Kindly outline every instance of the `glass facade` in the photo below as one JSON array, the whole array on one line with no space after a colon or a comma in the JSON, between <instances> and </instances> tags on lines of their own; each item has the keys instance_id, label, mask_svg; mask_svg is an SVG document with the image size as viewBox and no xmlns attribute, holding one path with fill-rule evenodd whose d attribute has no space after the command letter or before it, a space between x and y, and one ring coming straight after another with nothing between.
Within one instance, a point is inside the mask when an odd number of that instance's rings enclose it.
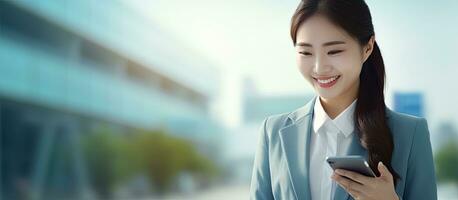
<instances>
[{"instance_id":1,"label":"glass facade","mask_svg":"<svg viewBox=\"0 0 458 200\"><path fill-rule=\"evenodd\" d=\"M84 149L83 138L102 128L111 134L126 137L135 130L150 130L163 129L173 135L190 140L198 146L197 150L203 154L216 157L223 132L220 124L210 117L209 105L218 90L218 72L212 64L195 52L180 53L173 48L182 45L167 34L157 29L147 17L138 14L120 1L21 1L0 1L0 112L1 174L0 199L92 199L100 196L94 187L95 178L91 173ZM214 84L206 84L209 80Z\"/></svg>"}]
</instances>

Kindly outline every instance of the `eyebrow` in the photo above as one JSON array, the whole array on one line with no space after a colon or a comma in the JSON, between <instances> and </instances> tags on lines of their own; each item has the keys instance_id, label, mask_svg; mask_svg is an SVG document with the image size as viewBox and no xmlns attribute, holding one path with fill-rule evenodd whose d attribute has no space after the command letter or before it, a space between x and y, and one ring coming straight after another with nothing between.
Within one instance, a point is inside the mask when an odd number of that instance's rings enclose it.
<instances>
[{"instance_id":1,"label":"eyebrow","mask_svg":"<svg viewBox=\"0 0 458 200\"><path fill-rule=\"evenodd\" d=\"M341 44L345 44L345 42L343 41L329 41L331 42L327 42L322 45L323 46L329 46ZM314 46L308 43L302 42L300 42L295 45L297 46L302 46L311 47Z\"/></svg>"}]
</instances>

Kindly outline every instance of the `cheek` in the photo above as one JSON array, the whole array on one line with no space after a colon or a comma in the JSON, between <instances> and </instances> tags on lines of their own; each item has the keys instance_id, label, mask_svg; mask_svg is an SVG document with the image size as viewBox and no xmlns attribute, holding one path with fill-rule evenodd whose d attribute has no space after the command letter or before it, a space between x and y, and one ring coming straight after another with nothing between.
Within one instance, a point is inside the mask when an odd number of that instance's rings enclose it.
<instances>
[{"instance_id":1,"label":"cheek","mask_svg":"<svg viewBox=\"0 0 458 200\"><path fill-rule=\"evenodd\" d=\"M347 56L343 56L332 60L332 65L336 70L341 72L345 77L350 77L354 78L355 77L359 77L359 75L361 71L362 64L357 56L353 55L349 55Z\"/></svg>"},{"instance_id":2,"label":"cheek","mask_svg":"<svg viewBox=\"0 0 458 200\"><path fill-rule=\"evenodd\" d=\"M299 56L296 58L297 66L299 70L302 75L307 81L312 82L311 74L312 70L312 66L311 64L306 62L305 59L304 59Z\"/></svg>"},{"instance_id":3,"label":"cheek","mask_svg":"<svg viewBox=\"0 0 458 200\"><path fill-rule=\"evenodd\" d=\"M335 64L337 70L341 73L343 77L342 78L343 87L350 87L356 83L359 79L359 77L362 68L361 63L358 62L353 59L349 59L345 60L340 60L339 65Z\"/></svg>"}]
</instances>

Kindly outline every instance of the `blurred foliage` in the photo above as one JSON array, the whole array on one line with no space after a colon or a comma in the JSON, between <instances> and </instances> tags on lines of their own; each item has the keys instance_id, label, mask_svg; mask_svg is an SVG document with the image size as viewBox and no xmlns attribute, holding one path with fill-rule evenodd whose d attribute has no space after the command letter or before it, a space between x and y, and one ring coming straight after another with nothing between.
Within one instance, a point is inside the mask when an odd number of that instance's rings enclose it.
<instances>
[{"instance_id":1,"label":"blurred foliage","mask_svg":"<svg viewBox=\"0 0 458 200\"><path fill-rule=\"evenodd\" d=\"M435 156L436 168L437 175L438 181L445 182L453 182L458 183L458 142L451 140L450 142L439 149Z\"/></svg>"},{"instance_id":2,"label":"blurred foliage","mask_svg":"<svg viewBox=\"0 0 458 200\"><path fill-rule=\"evenodd\" d=\"M104 129L84 136L82 142L88 169L91 184L102 199L108 199L115 185L121 179L120 173L116 173L116 169L121 167L122 163L116 161L122 159L119 157L123 151L121 138L110 133L109 129Z\"/></svg>"},{"instance_id":3,"label":"blurred foliage","mask_svg":"<svg viewBox=\"0 0 458 200\"><path fill-rule=\"evenodd\" d=\"M132 145L127 149L131 150L131 155L135 157L135 161L140 168L140 170L146 170L148 175L159 193L165 192L170 189L173 179L181 172L186 171L198 176L211 178L217 176L217 170L211 161L203 156L195 149L193 144L187 140L171 136L165 132L159 131L153 132L143 131L138 134L135 134L128 144Z\"/></svg>"},{"instance_id":4,"label":"blurred foliage","mask_svg":"<svg viewBox=\"0 0 458 200\"><path fill-rule=\"evenodd\" d=\"M205 182L218 176L218 169L212 161L196 150L192 142L172 135L166 131L158 130L154 131L138 130L132 131L126 134L113 133L107 129L101 129L92 134L88 134L83 140L83 145L91 179L91 183L101 198L109 198L116 186L120 185L137 175L142 174L146 174L148 179L152 184L151 190L159 194L163 194L170 190L180 173L185 172L192 174L196 181Z\"/></svg>"}]
</instances>

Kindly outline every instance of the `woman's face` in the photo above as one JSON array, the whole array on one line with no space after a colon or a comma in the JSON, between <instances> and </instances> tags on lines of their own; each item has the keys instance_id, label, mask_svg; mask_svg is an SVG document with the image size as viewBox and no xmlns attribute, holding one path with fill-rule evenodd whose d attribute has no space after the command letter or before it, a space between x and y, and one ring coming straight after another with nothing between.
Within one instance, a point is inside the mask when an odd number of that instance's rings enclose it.
<instances>
[{"instance_id":1,"label":"woman's face","mask_svg":"<svg viewBox=\"0 0 458 200\"><path fill-rule=\"evenodd\" d=\"M367 46L362 49L360 44L341 28L334 25L328 19L322 15L317 14L312 16L300 25L297 32L296 50L297 63L301 73L306 80L310 82L319 96L326 99L356 98L359 85L359 76L364 62L372 51L373 37Z\"/></svg>"}]
</instances>

